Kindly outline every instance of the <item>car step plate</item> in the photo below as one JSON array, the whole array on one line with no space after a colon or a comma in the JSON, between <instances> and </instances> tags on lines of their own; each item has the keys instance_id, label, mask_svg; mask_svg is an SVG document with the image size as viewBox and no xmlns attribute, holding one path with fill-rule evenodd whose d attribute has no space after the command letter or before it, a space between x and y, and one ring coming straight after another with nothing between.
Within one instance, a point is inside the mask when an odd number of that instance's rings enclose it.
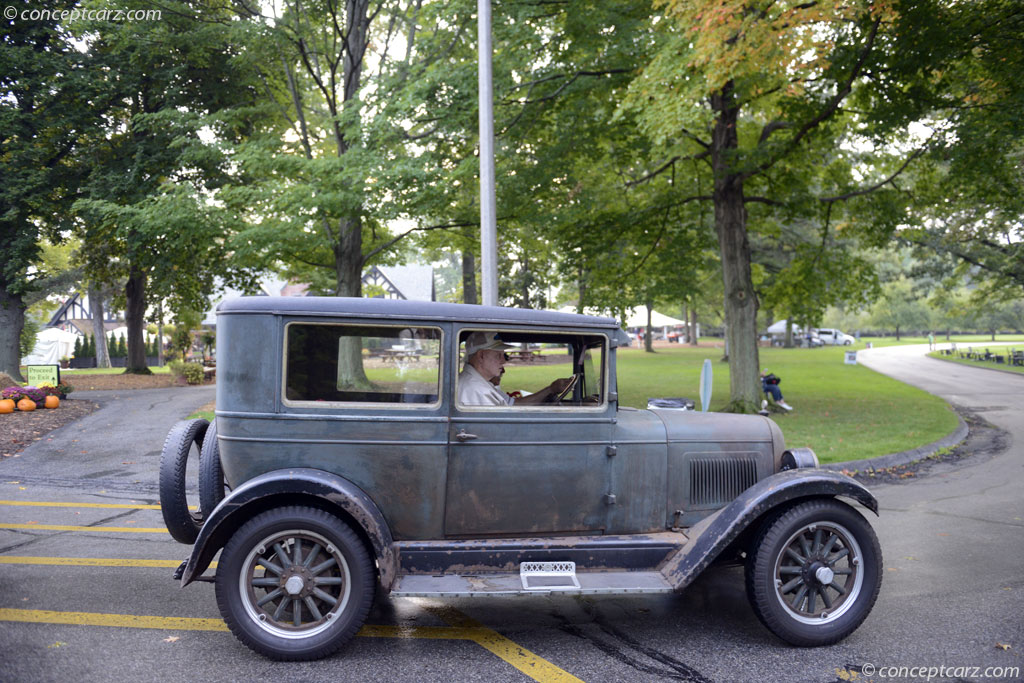
<instances>
[{"instance_id":1,"label":"car step plate","mask_svg":"<svg viewBox=\"0 0 1024 683\"><path fill-rule=\"evenodd\" d=\"M520 564L520 576L524 590L532 591L537 590L549 591L564 590L577 590L581 587L576 575L576 562L568 561L563 562L524 562Z\"/></svg>"}]
</instances>

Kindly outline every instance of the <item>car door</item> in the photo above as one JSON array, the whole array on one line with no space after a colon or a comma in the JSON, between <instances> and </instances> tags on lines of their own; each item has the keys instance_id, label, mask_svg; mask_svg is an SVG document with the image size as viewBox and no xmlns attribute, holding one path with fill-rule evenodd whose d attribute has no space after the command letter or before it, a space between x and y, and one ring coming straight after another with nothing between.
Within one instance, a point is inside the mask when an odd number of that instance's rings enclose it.
<instances>
[{"instance_id":1,"label":"car door","mask_svg":"<svg viewBox=\"0 0 1024 683\"><path fill-rule=\"evenodd\" d=\"M607 341L605 337L594 373L600 373L601 380L590 376L591 392L597 388L599 401L592 405L515 407L466 406L453 399L446 490L445 534L449 536L537 535L601 533L606 527L610 470L608 453L615 406L608 402L603 378L607 376ZM581 346L572 360L576 370L585 371Z\"/></svg>"}]
</instances>

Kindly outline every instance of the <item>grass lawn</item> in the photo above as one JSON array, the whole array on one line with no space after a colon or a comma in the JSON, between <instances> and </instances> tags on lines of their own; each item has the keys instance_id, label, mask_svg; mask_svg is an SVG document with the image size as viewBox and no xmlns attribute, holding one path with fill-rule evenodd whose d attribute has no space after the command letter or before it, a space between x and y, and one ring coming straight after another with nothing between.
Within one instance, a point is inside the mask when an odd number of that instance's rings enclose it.
<instances>
[{"instance_id":1,"label":"grass lawn","mask_svg":"<svg viewBox=\"0 0 1024 683\"><path fill-rule=\"evenodd\" d=\"M862 459L911 449L940 439L956 429L957 417L943 400L858 365L845 365L844 352L864 347L863 341L852 347L829 347L813 349L760 348L761 366L782 378L781 391L794 411L773 416L783 430L788 446L811 446L823 463ZM699 373L705 357L713 363L713 391L710 410L721 410L729 400L729 366L721 361L722 348L673 345L659 347L653 355L634 348L618 350L618 386L621 405L646 408L647 398L684 396L698 401ZM568 369L566 365L507 365L502 385L508 392L517 389L536 391ZM214 418L212 410L201 410L190 417ZM904 338L900 343L923 343L927 340Z\"/></svg>"},{"instance_id":2,"label":"grass lawn","mask_svg":"<svg viewBox=\"0 0 1024 683\"><path fill-rule=\"evenodd\" d=\"M761 366L782 378L781 388L786 399L795 408L791 413L774 416L784 433L788 445L812 447L822 462L839 462L873 457L911 449L944 437L956 428L957 417L943 400L863 367L844 364L844 352L852 347L828 347L813 349L760 349ZM713 364L713 391L710 410L721 410L729 400L729 372L727 364L721 361L721 348L696 348L672 345L658 348L652 355L634 348L618 350L618 388L622 406L646 407L647 398L683 396L698 401L699 374L704 358L710 358ZM510 366L502 383L506 390L521 388L536 390L545 384L546 372L539 367Z\"/></svg>"},{"instance_id":3,"label":"grass lawn","mask_svg":"<svg viewBox=\"0 0 1024 683\"><path fill-rule=\"evenodd\" d=\"M1001 364L991 361L980 361L963 358L963 359L956 356L946 356L935 350L927 355L944 361L968 365L974 367L983 367L1006 371L1011 371L1020 374L1024 374L1024 366L1012 366L1005 362ZM993 348L992 352L1007 355L1007 348L1002 351L998 351Z\"/></svg>"}]
</instances>

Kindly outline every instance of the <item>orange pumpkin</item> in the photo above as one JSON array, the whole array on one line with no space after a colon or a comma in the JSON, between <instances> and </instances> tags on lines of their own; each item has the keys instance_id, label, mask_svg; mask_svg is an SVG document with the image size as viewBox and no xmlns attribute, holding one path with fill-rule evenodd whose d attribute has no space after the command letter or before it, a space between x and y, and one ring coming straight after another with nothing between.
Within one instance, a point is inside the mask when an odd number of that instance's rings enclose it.
<instances>
[{"instance_id":1,"label":"orange pumpkin","mask_svg":"<svg viewBox=\"0 0 1024 683\"><path fill-rule=\"evenodd\" d=\"M15 405L14 401L10 399L2 399L0 402L0 414L5 414L14 412Z\"/></svg>"},{"instance_id":2,"label":"orange pumpkin","mask_svg":"<svg viewBox=\"0 0 1024 683\"><path fill-rule=\"evenodd\" d=\"M48 409L53 409L58 407L60 403L58 396L46 395L44 402L44 407Z\"/></svg>"},{"instance_id":3,"label":"orange pumpkin","mask_svg":"<svg viewBox=\"0 0 1024 683\"><path fill-rule=\"evenodd\" d=\"M17 404L18 410L28 412L36 409L36 403L30 399L24 396Z\"/></svg>"}]
</instances>

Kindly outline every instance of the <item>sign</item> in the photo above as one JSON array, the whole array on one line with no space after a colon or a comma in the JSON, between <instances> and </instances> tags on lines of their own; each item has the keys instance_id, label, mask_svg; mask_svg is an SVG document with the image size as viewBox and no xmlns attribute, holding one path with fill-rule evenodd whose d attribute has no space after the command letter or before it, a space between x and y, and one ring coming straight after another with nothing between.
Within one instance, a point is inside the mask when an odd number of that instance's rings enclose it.
<instances>
[{"instance_id":1,"label":"sign","mask_svg":"<svg viewBox=\"0 0 1024 683\"><path fill-rule=\"evenodd\" d=\"M59 365L30 365L26 366L26 380L29 386L37 386L46 385L57 386L60 380Z\"/></svg>"},{"instance_id":2,"label":"sign","mask_svg":"<svg viewBox=\"0 0 1024 683\"><path fill-rule=\"evenodd\" d=\"M857 365L857 351L846 351L844 363L850 365Z\"/></svg>"},{"instance_id":3,"label":"sign","mask_svg":"<svg viewBox=\"0 0 1024 683\"><path fill-rule=\"evenodd\" d=\"M707 412L711 397L712 391L712 367L710 359L705 359L702 368L700 378L699 392L702 408L702 412Z\"/></svg>"}]
</instances>

